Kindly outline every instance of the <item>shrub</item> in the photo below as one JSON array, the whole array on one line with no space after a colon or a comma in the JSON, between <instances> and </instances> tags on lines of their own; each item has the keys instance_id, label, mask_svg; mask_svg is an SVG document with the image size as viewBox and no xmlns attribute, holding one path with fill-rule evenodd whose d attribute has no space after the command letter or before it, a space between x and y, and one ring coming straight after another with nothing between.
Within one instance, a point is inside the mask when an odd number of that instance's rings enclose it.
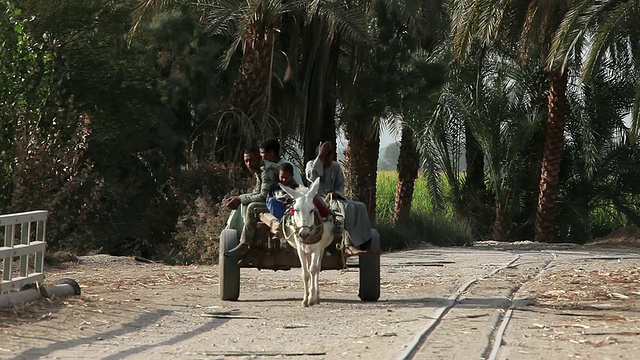
<instances>
[{"instance_id":1,"label":"shrub","mask_svg":"<svg viewBox=\"0 0 640 360\"><path fill-rule=\"evenodd\" d=\"M470 226L467 224L459 221L451 220L441 215L424 213L420 214L412 213L406 223L400 224L393 224L388 222L378 223L377 227L381 237L382 248L385 250L396 250L415 247L425 243L430 243L437 246L469 246L473 244Z\"/></svg>"},{"instance_id":2,"label":"shrub","mask_svg":"<svg viewBox=\"0 0 640 360\"><path fill-rule=\"evenodd\" d=\"M219 205L224 197L228 195L236 195L240 193L251 185L247 178L242 179L242 169L236 166L226 165L212 161L193 168L182 171L177 177L172 186L173 191L178 201L180 211L172 238L167 252L164 256L165 261L183 264L190 263L216 263L218 256L218 245L215 240L225 226L230 211Z\"/></svg>"},{"instance_id":3,"label":"shrub","mask_svg":"<svg viewBox=\"0 0 640 360\"><path fill-rule=\"evenodd\" d=\"M199 166L166 168L163 163L164 170L146 168L142 162L129 161L128 176L120 181L111 180L100 196L99 205L83 223L67 238L63 248L79 255L90 253L106 253L118 256L129 256L133 255L174 264L210 263L217 258L217 245L214 240L225 225L229 211L218 207L224 196L244 190L249 186L241 168L212 161L199 164Z\"/></svg>"}]
</instances>

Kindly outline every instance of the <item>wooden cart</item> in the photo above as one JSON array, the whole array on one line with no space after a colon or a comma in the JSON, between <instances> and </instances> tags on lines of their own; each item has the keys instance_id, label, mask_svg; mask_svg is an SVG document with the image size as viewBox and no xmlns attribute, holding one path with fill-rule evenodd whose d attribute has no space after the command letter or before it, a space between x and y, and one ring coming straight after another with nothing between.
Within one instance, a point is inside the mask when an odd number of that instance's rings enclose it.
<instances>
[{"instance_id":1,"label":"wooden cart","mask_svg":"<svg viewBox=\"0 0 640 360\"><path fill-rule=\"evenodd\" d=\"M280 270L288 270L301 267L296 250L289 245L278 228L267 225L263 214L259 213L257 230L248 252L241 260L225 257L224 252L234 248L239 244L239 237L235 229L224 229L220 235L219 244L219 291L221 300L234 301L239 298L240 290L240 268L270 269L275 271ZM359 298L364 301L377 301L380 295L380 236L376 230L372 228L371 254L360 255L358 264L359 270ZM342 249L342 231L337 231L333 242L326 250L322 263L322 270L343 270L346 266L346 257Z\"/></svg>"}]
</instances>

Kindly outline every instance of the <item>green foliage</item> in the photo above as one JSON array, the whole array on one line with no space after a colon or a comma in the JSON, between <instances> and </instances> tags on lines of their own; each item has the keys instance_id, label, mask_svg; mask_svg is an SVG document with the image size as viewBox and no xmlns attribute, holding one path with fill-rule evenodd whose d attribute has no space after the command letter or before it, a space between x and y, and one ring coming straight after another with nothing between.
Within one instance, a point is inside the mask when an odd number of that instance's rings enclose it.
<instances>
[{"instance_id":1,"label":"green foliage","mask_svg":"<svg viewBox=\"0 0 640 360\"><path fill-rule=\"evenodd\" d=\"M394 204L396 192L396 188L398 177L396 171L378 171L377 178L377 202L376 206L377 222L391 223L394 215ZM433 209L426 182L423 177L419 177L416 181L412 205L412 212L419 214L425 214L433 212Z\"/></svg>"},{"instance_id":2,"label":"green foliage","mask_svg":"<svg viewBox=\"0 0 640 360\"><path fill-rule=\"evenodd\" d=\"M158 14L146 30L145 37L136 44L143 43L148 52L148 57L154 59L149 63L155 67L157 78L155 86L162 102L173 116L167 123L176 138L180 140L178 150L182 152L181 156L191 162L206 160L214 150L215 137L218 124L218 114L226 108L226 97L230 93L232 80L230 73L218 70L218 64L228 46L230 40L221 35L209 35L204 33L198 25L198 19L186 9L176 9Z\"/></svg>"},{"instance_id":3,"label":"green foliage","mask_svg":"<svg viewBox=\"0 0 640 360\"><path fill-rule=\"evenodd\" d=\"M50 248L65 248L79 252L102 251L117 254L159 255L168 248L178 217L186 213L168 185L182 174L182 165L189 159L190 169L205 161L211 150L194 143L206 128L203 124L217 108L224 89L215 79L219 78L211 58L221 52L216 40L197 42L192 18L180 14L159 19L162 29L152 30L146 43L138 39L129 46L123 39L130 22L131 9L110 0L53 2L42 0L22 1L24 18L30 19L22 28L31 30L33 39L49 39L50 43L33 47L53 50L47 72L63 74L46 83L42 72L24 70L41 84L55 84L40 92L46 95L41 102L31 100L27 104L40 112L38 125L41 129L51 119L56 119L56 127L49 126L24 149L28 162L51 170L48 174L31 165L23 173L21 182L4 173L0 177L15 184L0 195L20 205L20 209L47 208L51 213L48 235ZM73 99L64 112L57 113L62 91ZM89 113L81 127L74 133L78 114ZM2 61L2 66L17 66L18 62ZM10 140L1 142L0 146L12 146ZM16 197L17 190L30 197ZM29 89L22 89L18 94L29 94ZM1 37L12 33L2 30ZM2 161L3 167L12 161Z\"/></svg>"},{"instance_id":4,"label":"green foliage","mask_svg":"<svg viewBox=\"0 0 640 360\"><path fill-rule=\"evenodd\" d=\"M590 210L588 222L590 225L590 238L596 238L608 235L613 231L617 229L629 226L637 225L627 219L627 217L622 213L612 204L600 204L591 211ZM588 238L580 241L589 242ZM639 208L635 208L634 211L638 212Z\"/></svg>"},{"instance_id":5,"label":"green foliage","mask_svg":"<svg viewBox=\"0 0 640 360\"><path fill-rule=\"evenodd\" d=\"M124 3L116 3L111 0L99 0L95 1L73 0L61 2L53 2L46 0L21 0L26 14L33 17L30 27L35 38L48 37L60 45L56 53L56 68L66 74L61 84L66 96L73 96L76 109L80 112L90 114L93 120L91 146L88 154L94 162L95 168L110 180L119 181L129 176L128 169L136 166L131 161L139 162L151 152L160 153L170 164L183 163L188 143L175 129L190 120L180 118L162 103L156 86L157 74L154 64L157 58L157 52L150 52L141 41L129 45L125 41L124 36L131 21L131 8ZM154 162L150 159L146 159L148 165Z\"/></svg>"},{"instance_id":6,"label":"green foliage","mask_svg":"<svg viewBox=\"0 0 640 360\"><path fill-rule=\"evenodd\" d=\"M0 178L7 182L11 178L10 174L13 162L11 158L16 139L16 133L27 124L43 120L42 126L52 126L52 118L46 119L48 110L50 110L49 92L58 93L53 85L55 81L52 64L52 54L44 48L45 44L34 41L27 31L27 21L23 19L22 10L15 8L9 1L0 1L0 58L0 128L4 131L0 132L0 153L2 157L3 170L10 173L3 173ZM11 186L3 181L1 188L9 190Z\"/></svg>"},{"instance_id":7,"label":"green foliage","mask_svg":"<svg viewBox=\"0 0 640 360\"><path fill-rule=\"evenodd\" d=\"M594 236L602 236L621 226L640 225L638 201L640 197L640 187L637 180L640 175L640 158L638 154L639 146L625 141L629 133L623 119L635 95L635 85L632 77L611 77L601 73L572 93L569 99L573 110L568 120L567 129L568 135L562 161L561 182L561 192L558 210L558 218L562 220L556 226L557 237L563 241L580 242L587 242Z\"/></svg>"},{"instance_id":8,"label":"green foliage","mask_svg":"<svg viewBox=\"0 0 640 360\"><path fill-rule=\"evenodd\" d=\"M155 183L145 168L132 169L133 177L128 181L117 187L112 184L102 195L100 207L95 211L93 217L66 242L67 249L80 254L95 251L117 255L136 255L176 264L197 263L210 263L217 258L217 246L212 239L217 237L226 223L228 211L219 206L224 196L244 190L248 187L247 179L240 168L211 161L202 163L194 167L172 169L163 182ZM148 188L154 189L153 195L149 195Z\"/></svg>"},{"instance_id":9,"label":"green foliage","mask_svg":"<svg viewBox=\"0 0 640 360\"><path fill-rule=\"evenodd\" d=\"M91 178L92 164L85 157L91 131L91 117L76 112L71 101L65 103L60 83L65 73L58 71L55 61L59 43L45 35L42 42L38 42L31 32L33 19L3 0L0 4L0 43L4 44L0 53L0 126L3 130L0 140L0 160L2 164L0 178L0 212L19 212L40 209L49 209L51 226L47 229L50 239L50 247L56 248L68 229L72 227L90 211L98 192Z\"/></svg>"}]
</instances>

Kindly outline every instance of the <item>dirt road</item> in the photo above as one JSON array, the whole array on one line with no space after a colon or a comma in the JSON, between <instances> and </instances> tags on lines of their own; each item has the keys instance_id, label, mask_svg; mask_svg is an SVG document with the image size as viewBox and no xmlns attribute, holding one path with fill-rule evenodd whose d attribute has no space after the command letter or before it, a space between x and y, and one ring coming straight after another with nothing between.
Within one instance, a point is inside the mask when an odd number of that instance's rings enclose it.
<instances>
[{"instance_id":1,"label":"dirt road","mask_svg":"<svg viewBox=\"0 0 640 360\"><path fill-rule=\"evenodd\" d=\"M300 303L302 287L298 269L277 272L242 269L241 299L235 303L218 301L216 266L170 266L140 263L128 258L118 258L102 255L80 258L81 262L47 270L50 282L65 277L75 278L83 288L82 296L19 308L14 312L4 312L0 318L0 359L43 359L267 359L280 358L303 359L551 359L632 359L640 350L640 261L640 251L632 249L609 249L568 245L544 246L536 244L504 245L492 243L481 243L471 248L431 248L386 254L382 258L382 296L377 303L362 303L357 297L358 270L321 272L321 305L303 309Z\"/></svg>"}]
</instances>

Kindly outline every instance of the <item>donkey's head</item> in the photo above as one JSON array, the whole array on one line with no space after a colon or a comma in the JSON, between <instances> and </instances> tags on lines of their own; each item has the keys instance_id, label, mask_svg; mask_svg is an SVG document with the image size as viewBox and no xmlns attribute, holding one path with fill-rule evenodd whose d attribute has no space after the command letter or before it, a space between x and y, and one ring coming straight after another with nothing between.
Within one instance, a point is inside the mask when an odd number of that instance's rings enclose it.
<instances>
[{"instance_id":1,"label":"donkey's head","mask_svg":"<svg viewBox=\"0 0 640 360\"><path fill-rule=\"evenodd\" d=\"M298 235L302 240L306 240L311 233L315 223L316 217L316 208L313 202L313 200L317 193L319 186L319 179L316 179L308 189L303 193L292 189L284 185L280 184L281 188L294 199L293 206L293 213L291 217L294 226Z\"/></svg>"}]
</instances>

